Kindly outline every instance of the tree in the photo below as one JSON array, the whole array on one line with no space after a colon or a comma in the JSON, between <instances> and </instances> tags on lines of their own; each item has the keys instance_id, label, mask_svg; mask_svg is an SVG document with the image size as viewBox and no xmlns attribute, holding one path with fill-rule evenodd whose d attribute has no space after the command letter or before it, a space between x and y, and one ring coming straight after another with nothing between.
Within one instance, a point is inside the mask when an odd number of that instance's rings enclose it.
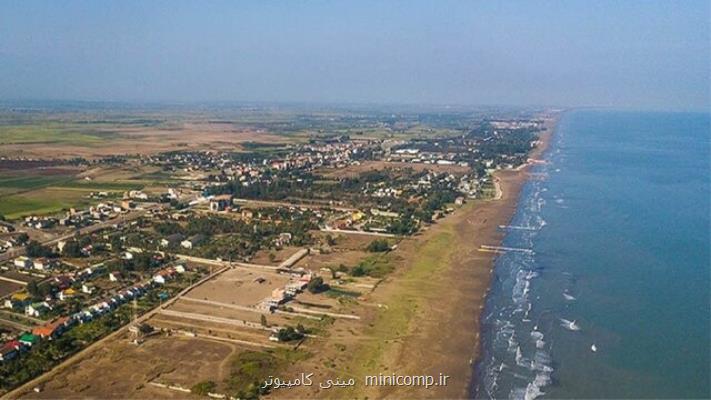
<instances>
[{"instance_id":1,"label":"tree","mask_svg":"<svg viewBox=\"0 0 711 400\"><path fill-rule=\"evenodd\" d=\"M307 285L307 289L312 293L317 294L315 293L320 293L329 289L330 289L329 285L324 283L323 278L321 277L314 277Z\"/></svg>"},{"instance_id":2,"label":"tree","mask_svg":"<svg viewBox=\"0 0 711 400\"><path fill-rule=\"evenodd\" d=\"M118 253L121 251L122 247L122 243L121 239L119 235L115 235L111 237L111 248L114 253Z\"/></svg>"},{"instance_id":3,"label":"tree","mask_svg":"<svg viewBox=\"0 0 711 400\"><path fill-rule=\"evenodd\" d=\"M376 239L369 244L366 249L370 252L384 252L390 250L390 246L387 240L383 239Z\"/></svg>"},{"instance_id":4,"label":"tree","mask_svg":"<svg viewBox=\"0 0 711 400\"><path fill-rule=\"evenodd\" d=\"M277 334L277 336L280 342L285 342L302 339L304 337L304 333L290 326L280 329Z\"/></svg>"},{"instance_id":5,"label":"tree","mask_svg":"<svg viewBox=\"0 0 711 400\"><path fill-rule=\"evenodd\" d=\"M366 269L360 264L352 268L350 275L354 277L358 277L365 276L367 273Z\"/></svg>"},{"instance_id":6,"label":"tree","mask_svg":"<svg viewBox=\"0 0 711 400\"><path fill-rule=\"evenodd\" d=\"M29 294L33 297L39 297L39 289L36 281L32 279L27 285L27 290Z\"/></svg>"},{"instance_id":7,"label":"tree","mask_svg":"<svg viewBox=\"0 0 711 400\"><path fill-rule=\"evenodd\" d=\"M76 240L72 240L65 243L65 244L62 250L62 255L66 257L77 258L82 256L80 244Z\"/></svg>"},{"instance_id":8,"label":"tree","mask_svg":"<svg viewBox=\"0 0 711 400\"><path fill-rule=\"evenodd\" d=\"M52 286L50 284L47 283L38 285L38 290L40 297L44 298L50 294L51 294L52 290Z\"/></svg>"},{"instance_id":9,"label":"tree","mask_svg":"<svg viewBox=\"0 0 711 400\"><path fill-rule=\"evenodd\" d=\"M17 239L18 243L23 244L27 243L29 239L29 237L27 233L23 232L19 234L16 239Z\"/></svg>"},{"instance_id":10,"label":"tree","mask_svg":"<svg viewBox=\"0 0 711 400\"><path fill-rule=\"evenodd\" d=\"M47 247L34 240L29 242L26 246L26 250L27 256L32 257L49 257L53 255L52 251Z\"/></svg>"},{"instance_id":11,"label":"tree","mask_svg":"<svg viewBox=\"0 0 711 400\"><path fill-rule=\"evenodd\" d=\"M268 324L266 316L263 313L260 318L260 322L262 326L267 327L268 327Z\"/></svg>"}]
</instances>

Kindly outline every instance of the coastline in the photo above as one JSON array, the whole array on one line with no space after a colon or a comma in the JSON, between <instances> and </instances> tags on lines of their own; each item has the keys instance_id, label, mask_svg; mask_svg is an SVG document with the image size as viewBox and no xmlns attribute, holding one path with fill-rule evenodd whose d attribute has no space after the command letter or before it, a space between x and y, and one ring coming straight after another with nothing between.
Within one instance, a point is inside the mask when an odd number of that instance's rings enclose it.
<instances>
[{"instance_id":1,"label":"coastline","mask_svg":"<svg viewBox=\"0 0 711 400\"><path fill-rule=\"evenodd\" d=\"M416 326L411 335L398 344L397 355L391 353L391 372L404 375L437 375L441 372L451 376L451 385L427 389L400 387L390 387L375 393L365 393L367 397L434 398L465 398L470 394L474 376L474 366L481 352L480 325L486 297L490 289L490 282L497 254L479 251L481 244L500 245L506 235L497 226L509 224L518 206L520 192L529 178L529 169L544 153L549 145L560 118L559 113L541 134L536 147L529 153L529 160L521 169L496 171L494 175L500 189L496 200L481 200L469 202L465 207L435 226L421 238L409 243L411 247L402 250L410 255L404 262L412 262L426 255L427 242L444 235L448 241L445 253L433 257L445 262L433 272L441 274L437 282L427 282L431 289L423 302L417 305L423 310L419 320L413 321Z\"/></svg>"},{"instance_id":2,"label":"coastline","mask_svg":"<svg viewBox=\"0 0 711 400\"><path fill-rule=\"evenodd\" d=\"M346 376L356 378L361 384L340 392L324 391L308 392L297 389L270 394L270 398L338 397L349 398L465 398L470 392L474 375L473 365L480 353L480 321L489 287L496 254L478 250L483 245L499 245L505 234L497 227L508 223L518 207L519 194L528 177L529 165L545 151L557 124L556 118L541 135L536 147L531 150L528 163L517 169L497 171L494 175L498 189L494 199L468 201L465 205L414 237L403 240L394 254L395 271L383 281L364 300L363 324L339 320L323 347L328 349L307 362L298 364L295 370L316 371L319 375ZM366 386L362 384L362 377L380 374L450 376L448 385L425 389L420 387ZM15 398L26 392L37 382L44 380L76 361L73 356L51 371L1 397ZM347 354L332 350L335 344L347 343ZM96 348L102 340L89 347Z\"/></svg>"},{"instance_id":3,"label":"coastline","mask_svg":"<svg viewBox=\"0 0 711 400\"><path fill-rule=\"evenodd\" d=\"M312 368L329 377L341 376L356 379L360 384L337 392L321 390L297 390L271 394L276 398L312 397L325 398L467 398L470 394L474 376L474 365L480 354L480 322L493 271L496 254L479 250L482 245L499 245L506 234L497 227L508 224L517 209L520 192L529 177L528 169L546 150L560 118L558 113L542 132L536 147L529 153L529 162L519 169L496 171L495 176L501 189L497 200L471 200L461 208L415 237L403 240L395 253L397 268L365 300L371 306L360 326L334 326L334 331L344 331L326 340L326 348L349 339L347 352L335 358L322 354L296 368ZM368 375L449 375L448 385L430 387L366 386L361 379ZM324 364L333 363L335 359L339 362L323 370Z\"/></svg>"}]
</instances>

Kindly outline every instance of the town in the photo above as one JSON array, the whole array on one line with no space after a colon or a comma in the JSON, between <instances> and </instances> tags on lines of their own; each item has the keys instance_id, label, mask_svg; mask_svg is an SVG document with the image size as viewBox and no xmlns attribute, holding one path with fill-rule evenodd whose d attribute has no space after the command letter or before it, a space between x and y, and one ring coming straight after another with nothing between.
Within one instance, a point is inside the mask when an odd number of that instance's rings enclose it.
<instances>
[{"instance_id":1,"label":"town","mask_svg":"<svg viewBox=\"0 0 711 400\"><path fill-rule=\"evenodd\" d=\"M521 118L480 117L460 128L414 136L364 134L361 125L356 132L323 134L276 144L259 142L258 134L230 149L177 149L96 157L50 158L2 156L4 188L31 171L42 176L71 174L71 182L58 184L58 188L72 189L73 200L57 210L36 211L19 207L2 217L0 241L0 391L7 392L47 372L64 361L103 340L110 349L131 345L157 357L166 357L177 341L190 340L211 351L210 343L228 343L246 351L245 358L267 349L266 363L275 368L285 359L307 357L304 348L314 352L339 320L345 328L360 321L370 292L396 268L397 246L471 201L494 200L500 191L493 171L516 169L528 163L528 154L551 121L551 115L539 112ZM163 390L245 398L257 397L270 391L258 385L263 377L238 371L221 383L209 374L209 361L186 361L192 373L162 373L146 381L137 391ZM33 386L35 394L42 394L46 387Z\"/></svg>"}]
</instances>

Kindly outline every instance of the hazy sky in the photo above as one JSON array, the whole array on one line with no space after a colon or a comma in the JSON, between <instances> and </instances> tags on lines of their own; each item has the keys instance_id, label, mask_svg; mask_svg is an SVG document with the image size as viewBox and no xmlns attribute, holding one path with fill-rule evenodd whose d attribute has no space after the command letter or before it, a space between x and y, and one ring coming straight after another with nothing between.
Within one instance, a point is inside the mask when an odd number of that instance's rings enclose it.
<instances>
[{"instance_id":1,"label":"hazy sky","mask_svg":"<svg viewBox=\"0 0 711 400\"><path fill-rule=\"evenodd\" d=\"M216 101L229 100L462 104L547 105L593 105L664 109L709 109L710 10L708 1L443 1L191 1L0 1L0 99L54 99L144 101Z\"/></svg>"}]
</instances>

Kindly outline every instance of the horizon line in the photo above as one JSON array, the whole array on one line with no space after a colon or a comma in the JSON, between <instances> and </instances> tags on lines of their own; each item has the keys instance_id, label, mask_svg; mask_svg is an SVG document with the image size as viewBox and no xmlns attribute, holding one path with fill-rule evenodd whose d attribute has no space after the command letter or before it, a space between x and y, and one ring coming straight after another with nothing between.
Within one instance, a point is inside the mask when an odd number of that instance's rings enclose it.
<instances>
[{"instance_id":1,"label":"horizon line","mask_svg":"<svg viewBox=\"0 0 711 400\"><path fill-rule=\"evenodd\" d=\"M250 105L265 106L281 106L342 107L405 107L466 109L499 108L555 110L559 111L588 110L592 109L646 112L682 112L711 114L711 106L704 108L686 108L670 106L666 108L652 107L642 107L631 105L577 105L573 106L561 105L529 104L466 103L448 103L377 101L322 101L300 100L174 100L167 99L152 100L74 99L41 98L0 99L0 106L34 103L74 104L97 105L148 106L178 107L203 106L246 106Z\"/></svg>"}]
</instances>

